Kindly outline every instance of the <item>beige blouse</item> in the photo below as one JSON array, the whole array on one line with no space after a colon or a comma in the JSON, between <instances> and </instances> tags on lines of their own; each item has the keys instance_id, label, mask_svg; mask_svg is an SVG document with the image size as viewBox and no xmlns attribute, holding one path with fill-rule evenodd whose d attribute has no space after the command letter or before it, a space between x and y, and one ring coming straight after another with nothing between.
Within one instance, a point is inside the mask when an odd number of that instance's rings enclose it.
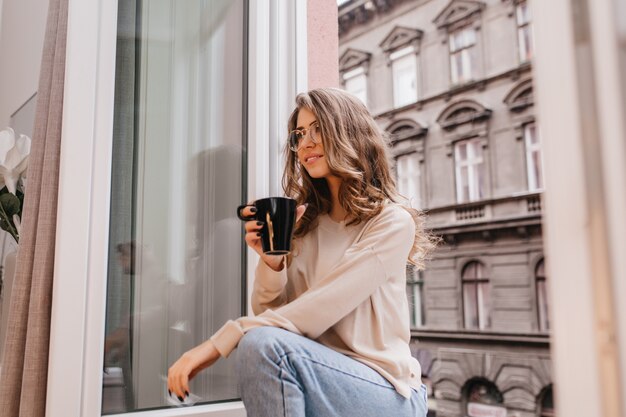
<instances>
[{"instance_id":1,"label":"beige blouse","mask_svg":"<svg viewBox=\"0 0 626 417\"><path fill-rule=\"evenodd\" d=\"M421 384L421 369L417 360L411 356L409 347L410 335L409 313L406 291L405 266L415 238L415 224L411 215L400 205L388 204L379 215L360 225L345 226L345 222L335 223L327 214L319 217L319 226L295 242L296 246L291 264L279 272L272 270L261 259L258 263L251 301L255 316L229 321L210 338L222 356L227 357L248 330L261 326L275 326L303 335L365 364L377 371L391 383L402 396L410 398L412 388L418 389Z\"/></svg>"}]
</instances>

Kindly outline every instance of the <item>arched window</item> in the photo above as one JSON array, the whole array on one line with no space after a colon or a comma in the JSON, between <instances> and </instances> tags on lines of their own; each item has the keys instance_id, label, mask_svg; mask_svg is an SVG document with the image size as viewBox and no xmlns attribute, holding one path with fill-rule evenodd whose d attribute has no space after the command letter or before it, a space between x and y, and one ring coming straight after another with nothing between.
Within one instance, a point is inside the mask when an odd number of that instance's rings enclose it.
<instances>
[{"instance_id":1,"label":"arched window","mask_svg":"<svg viewBox=\"0 0 626 417\"><path fill-rule=\"evenodd\" d=\"M462 271L463 310L464 316L464 327L467 329L475 329L484 330L491 327L490 299L490 286L485 267L481 262L473 261L466 265Z\"/></svg>"},{"instance_id":2,"label":"arched window","mask_svg":"<svg viewBox=\"0 0 626 417\"><path fill-rule=\"evenodd\" d=\"M540 396L539 405L539 417L555 417L555 411L553 401L553 392L551 385L545 388Z\"/></svg>"},{"instance_id":3,"label":"arched window","mask_svg":"<svg viewBox=\"0 0 626 417\"><path fill-rule=\"evenodd\" d=\"M465 396L466 406L466 416L471 417L496 416L507 416L506 408L503 407L503 396L495 384L485 379L474 379L465 384L463 391Z\"/></svg>"},{"instance_id":4,"label":"arched window","mask_svg":"<svg viewBox=\"0 0 626 417\"><path fill-rule=\"evenodd\" d=\"M538 327L540 331L548 331L550 328L548 313L548 305L547 282L544 261L543 259L537 264L535 272L537 299Z\"/></svg>"}]
</instances>

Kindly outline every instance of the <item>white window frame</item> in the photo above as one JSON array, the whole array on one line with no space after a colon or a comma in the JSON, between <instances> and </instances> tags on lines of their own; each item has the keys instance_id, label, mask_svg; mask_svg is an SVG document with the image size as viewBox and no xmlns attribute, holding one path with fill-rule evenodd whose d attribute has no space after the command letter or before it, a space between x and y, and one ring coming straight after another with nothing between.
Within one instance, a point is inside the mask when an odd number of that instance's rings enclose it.
<instances>
[{"instance_id":1,"label":"white window frame","mask_svg":"<svg viewBox=\"0 0 626 417\"><path fill-rule=\"evenodd\" d=\"M58 199L47 391L46 417L75 417L100 415L102 396L102 363L104 342L110 203L111 167L117 23L117 1L85 0L69 3L66 66ZM249 56L248 67L257 69L249 72L248 101L248 186L249 196L267 195L279 186L267 182L270 171L269 154L277 150L279 143L271 141L273 128L270 119L280 117L291 106L295 92L306 90L306 66L297 63L306 62L307 50L306 32L299 29L306 26L306 0L298 0L289 3L288 13L260 2L249 2ZM241 417L246 415L242 403L238 401L190 407L135 412L124 415L218 417ZM288 48L273 48L271 30L278 26L293 41ZM294 80L292 85L277 84L276 66L289 62L289 77L281 78ZM255 258L253 252L248 250L248 292L252 287ZM275 96L278 86L283 89Z\"/></svg>"},{"instance_id":2,"label":"white window frame","mask_svg":"<svg viewBox=\"0 0 626 417\"><path fill-rule=\"evenodd\" d=\"M367 107L368 103L368 90L367 75L364 67L361 66L344 73L343 78L346 92L347 91L359 98ZM350 86L358 85L360 82L363 86L359 89L355 89Z\"/></svg>"},{"instance_id":3,"label":"white window frame","mask_svg":"<svg viewBox=\"0 0 626 417\"><path fill-rule=\"evenodd\" d=\"M476 29L470 26L466 26L454 31L449 34L450 71L450 77L452 85L460 85L474 80L476 76L477 56L477 36ZM455 41L457 37L468 33L472 34L473 38L472 42L461 46L457 46ZM457 55L461 55L461 68L457 67L455 59Z\"/></svg>"},{"instance_id":4,"label":"white window frame","mask_svg":"<svg viewBox=\"0 0 626 417\"><path fill-rule=\"evenodd\" d=\"M528 183L528 191L533 192L538 192L543 191L544 177L543 157L541 144L538 130L535 123L528 123L523 127L526 150L527 171ZM540 166L539 168L540 178L537 178L535 166L535 160L533 156L538 153L539 155L539 162ZM535 143L533 143L533 139L535 139Z\"/></svg>"},{"instance_id":5,"label":"white window frame","mask_svg":"<svg viewBox=\"0 0 626 417\"><path fill-rule=\"evenodd\" d=\"M425 281L424 280L423 271L419 270L415 267L411 267L411 271L407 267L407 287L409 287L410 294L410 298L414 303L409 305L410 319L410 324L413 329L423 328L425 325L425 319L424 290Z\"/></svg>"},{"instance_id":6,"label":"white window frame","mask_svg":"<svg viewBox=\"0 0 626 417\"><path fill-rule=\"evenodd\" d=\"M417 58L415 54L415 49L412 45L393 52L389 55L389 59L391 62L391 68L393 87L393 98L394 108L398 108L416 102L419 96L417 69ZM413 86L413 90L410 95L406 93L407 89L401 82L401 78L396 74L401 70L405 70L408 68L409 73L414 77L412 81ZM404 98L405 94L407 98Z\"/></svg>"},{"instance_id":7,"label":"white window frame","mask_svg":"<svg viewBox=\"0 0 626 417\"><path fill-rule=\"evenodd\" d=\"M492 325L492 309L490 304L493 300L493 296L491 284L491 280L487 276L486 272L486 267L482 262L476 261L471 261L464 265L461 273L463 308L463 325L465 329L472 330L479 330L481 331L490 329ZM475 300L476 310L476 315L478 319L478 327L474 328L467 325L466 307L467 299L465 295L465 287L468 285L476 285L476 296ZM465 278L464 273L471 264L476 264L480 269L477 277ZM485 292L489 293L489 303L484 300L484 296Z\"/></svg>"},{"instance_id":8,"label":"white window frame","mask_svg":"<svg viewBox=\"0 0 626 417\"><path fill-rule=\"evenodd\" d=\"M396 160L396 170L398 187L398 191L404 196L408 198L411 207L418 209L422 207L421 177L419 156L417 152L398 156Z\"/></svg>"},{"instance_id":9,"label":"white window frame","mask_svg":"<svg viewBox=\"0 0 626 417\"><path fill-rule=\"evenodd\" d=\"M530 61L532 58L534 50L533 45L533 38L530 9L527 0L516 4L515 15L517 26L518 49L519 53L519 59L520 63L524 63ZM527 20L524 20L523 8L526 9ZM527 45L525 35L528 32L529 43Z\"/></svg>"},{"instance_id":10,"label":"white window frame","mask_svg":"<svg viewBox=\"0 0 626 417\"><path fill-rule=\"evenodd\" d=\"M480 182L481 175L484 181L485 179L484 155L482 147L482 140L478 138L459 141L454 144L455 158L457 203L461 203L474 201L478 201L483 198L485 190L481 189ZM464 198L463 191L463 180L462 168L467 168L467 181L469 189L467 199ZM460 147L465 145L467 146L467 159L462 160L460 154Z\"/></svg>"}]
</instances>

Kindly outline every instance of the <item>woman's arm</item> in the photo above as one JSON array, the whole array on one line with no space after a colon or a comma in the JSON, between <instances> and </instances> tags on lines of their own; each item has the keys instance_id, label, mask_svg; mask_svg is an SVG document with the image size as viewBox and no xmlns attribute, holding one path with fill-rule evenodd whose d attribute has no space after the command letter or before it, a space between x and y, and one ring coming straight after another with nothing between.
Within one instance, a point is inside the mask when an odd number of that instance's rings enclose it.
<instances>
[{"instance_id":1,"label":"woman's arm","mask_svg":"<svg viewBox=\"0 0 626 417\"><path fill-rule=\"evenodd\" d=\"M263 259L259 259L255 273L255 279L251 299L252 309L255 315L259 315L269 309L275 309L285 304L287 301L285 293L285 288L288 279L286 261L283 256L282 264L276 266L277 270L267 264Z\"/></svg>"},{"instance_id":2,"label":"woman's arm","mask_svg":"<svg viewBox=\"0 0 626 417\"><path fill-rule=\"evenodd\" d=\"M366 300L388 279L393 271L403 270L415 237L415 225L410 215L399 206L389 206L367 226L360 240L348 249L334 269L298 298L274 310L266 310L257 317L244 317L226 323L211 339L222 356L228 356L237 345L241 337L250 329L261 326L270 326L279 327L315 339Z\"/></svg>"}]
</instances>

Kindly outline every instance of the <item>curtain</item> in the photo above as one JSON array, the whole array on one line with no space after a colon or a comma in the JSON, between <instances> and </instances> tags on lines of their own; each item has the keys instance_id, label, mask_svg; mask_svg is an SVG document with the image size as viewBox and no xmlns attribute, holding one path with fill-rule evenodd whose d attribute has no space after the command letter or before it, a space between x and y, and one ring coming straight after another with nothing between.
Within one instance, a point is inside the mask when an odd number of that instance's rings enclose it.
<instances>
[{"instance_id":1,"label":"curtain","mask_svg":"<svg viewBox=\"0 0 626 417\"><path fill-rule=\"evenodd\" d=\"M3 416L44 416L45 412L50 324L55 245L56 219L60 144L61 140L68 5L68 0L50 0L39 83L37 106L22 221L22 227L13 289L11 294L6 339L0 378L0 409Z\"/></svg>"}]
</instances>

